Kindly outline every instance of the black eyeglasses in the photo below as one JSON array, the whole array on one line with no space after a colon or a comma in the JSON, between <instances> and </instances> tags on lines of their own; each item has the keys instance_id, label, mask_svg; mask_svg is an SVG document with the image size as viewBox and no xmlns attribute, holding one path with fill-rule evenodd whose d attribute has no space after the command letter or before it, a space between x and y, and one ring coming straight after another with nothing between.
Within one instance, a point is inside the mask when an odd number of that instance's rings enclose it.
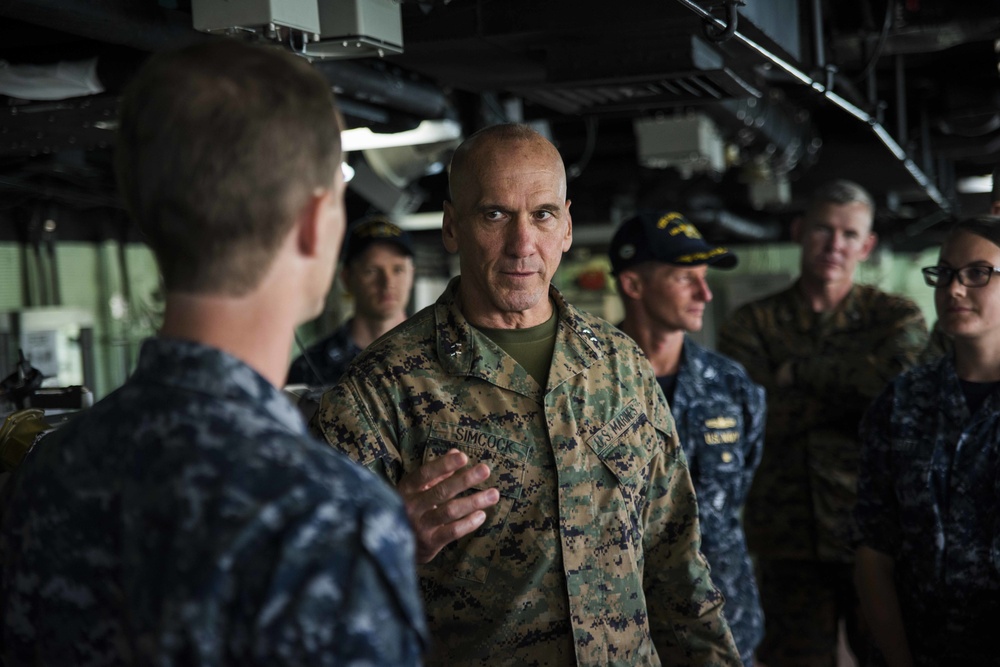
<instances>
[{"instance_id":1,"label":"black eyeglasses","mask_svg":"<svg viewBox=\"0 0 1000 667\"><path fill-rule=\"evenodd\" d=\"M921 269L926 285L933 287L946 287L950 285L953 279L957 278L960 284L967 287L982 287L988 284L993 274L1000 272L1000 268L986 265L971 265L956 269L950 267L937 265Z\"/></svg>"}]
</instances>

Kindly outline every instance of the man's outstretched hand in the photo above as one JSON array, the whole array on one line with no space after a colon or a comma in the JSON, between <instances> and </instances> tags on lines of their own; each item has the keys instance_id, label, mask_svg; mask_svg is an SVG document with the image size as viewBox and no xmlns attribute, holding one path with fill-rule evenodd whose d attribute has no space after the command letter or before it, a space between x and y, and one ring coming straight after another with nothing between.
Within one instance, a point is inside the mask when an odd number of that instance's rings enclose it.
<instances>
[{"instance_id":1,"label":"man's outstretched hand","mask_svg":"<svg viewBox=\"0 0 1000 667\"><path fill-rule=\"evenodd\" d=\"M472 532L482 525L486 517L485 510L499 502L499 492L495 487L462 497L455 497L489 478L491 469L483 463L467 468L468 456L453 448L444 455L404 475L396 487L403 499L416 539L416 559L419 564L430 562L444 546Z\"/></svg>"}]
</instances>

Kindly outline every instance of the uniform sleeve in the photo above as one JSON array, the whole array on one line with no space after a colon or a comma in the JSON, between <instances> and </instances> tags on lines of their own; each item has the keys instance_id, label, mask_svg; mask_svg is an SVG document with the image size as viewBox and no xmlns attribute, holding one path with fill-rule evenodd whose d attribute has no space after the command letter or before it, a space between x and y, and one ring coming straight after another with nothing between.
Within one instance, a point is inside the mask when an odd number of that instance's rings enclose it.
<instances>
[{"instance_id":1,"label":"uniform sleeve","mask_svg":"<svg viewBox=\"0 0 1000 667\"><path fill-rule=\"evenodd\" d=\"M766 392L764 388L754 383L748 381L748 385L744 404L745 444L745 450L744 454L746 483L744 487L744 497L737 499L741 505L744 501L755 471L759 465L763 454L765 428L767 411Z\"/></svg>"},{"instance_id":2,"label":"uniform sleeve","mask_svg":"<svg viewBox=\"0 0 1000 667\"><path fill-rule=\"evenodd\" d=\"M915 365L926 345L928 338L925 320L916 305L911 302L905 302L878 316L884 320L880 328L884 333L874 345L866 349L842 350L833 355L817 355L807 358L796 359L794 363L795 386L807 388L817 395L856 397L866 404L879 394L888 382L905 370Z\"/></svg>"},{"instance_id":3,"label":"uniform sleeve","mask_svg":"<svg viewBox=\"0 0 1000 667\"><path fill-rule=\"evenodd\" d=\"M318 503L309 514L283 528L281 558L270 573L266 596L260 603L253 638L257 665L316 665L329 666L349 664L419 666L428 639L415 575L413 538L398 499L385 501L347 509L341 501Z\"/></svg>"},{"instance_id":4,"label":"uniform sleeve","mask_svg":"<svg viewBox=\"0 0 1000 667\"><path fill-rule=\"evenodd\" d=\"M891 384L873 403L861 423L860 432L862 443L858 485L858 497L854 515L860 534L861 543L896 559L900 542L899 510L895 494L891 468L892 414L894 399L894 390Z\"/></svg>"},{"instance_id":5,"label":"uniform sleeve","mask_svg":"<svg viewBox=\"0 0 1000 667\"><path fill-rule=\"evenodd\" d=\"M653 422L669 424L668 431L663 433L664 449L650 462L648 504L645 515L644 550L646 556L643 578L653 642L663 664L681 666L742 665L729 628L722 613L723 596L711 581L708 564L700 552L700 532L695 495L687 464L665 400L649 386L648 393L654 396L652 410L666 412Z\"/></svg>"},{"instance_id":6,"label":"uniform sleeve","mask_svg":"<svg viewBox=\"0 0 1000 667\"><path fill-rule=\"evenodd\" d=\"M323 395L318 409L309 423L310 431L336 449L368 468L394 485L398 484L403 472L403 466L388 419L381 407L382 403L373 389L366 383L358 381L352 374L348 374Z\"/></svg>"}]
</instances>

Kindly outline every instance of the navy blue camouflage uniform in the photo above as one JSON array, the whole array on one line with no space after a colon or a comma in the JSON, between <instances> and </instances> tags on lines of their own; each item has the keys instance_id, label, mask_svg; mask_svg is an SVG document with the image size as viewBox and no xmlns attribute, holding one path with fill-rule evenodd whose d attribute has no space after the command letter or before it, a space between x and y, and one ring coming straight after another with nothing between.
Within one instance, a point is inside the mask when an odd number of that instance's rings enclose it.
<instances>
[{"instance_id":1,"label":"navy blue camouflage uniform","mask_svg":"<svg viewBox=\"0 0 1000 667\"><path fill-rule=\"evenodd\" d=\"M744 664L752 666L755 649L763 637L763 614L740 516L754 473L762 456L766 406L764 389L751 380L740 364L698 345L689 337L685 337L675 391L670 403L681 444L687 457L698 503L702 540L701 549L711 567L711 578L726 597L725 613Z\"/></svg>"},{"instance_id":2,"label":"navy blue camouflage uniform","mask_svg":"<svg viewBox=\"0 0 1000 667\"><path fill-rule=\"evenodd\" d=\"M153 339L144 343L136 372L123 387L40 442L18 470L0 534L2 562L1 617L5 667L26 664L109 666L116 665L418 665L426 637L414 570L414 542L399 498L373 475L310 437L296 408L252 368L221 351L192 342Z\"/></svg>"},{"instance_id":3,"label":"navy blue camouflage uniform","mask_svg":"<svg viewBox=\"0 0 1000 667\"><path fill-rule=\"evenodd\" d=\"M901 375L876 399L862 423L863 450L855 515L865 545L895 560L895 581L906 632L916 665L1000 665L997 631L1000 613L1000 390L995 390L971 416L950 355Z\"/></svg>"},{"instance_id":4,"label":"navy blue camouflage uniform","mask_svg":"<svg viewBox=\"0 0 1000 667\"><path fill-rule=\"evenodd\" d=\"M321 339L308 347L303 354L294 359L290 367L287 384L303 384L313 387L327 387L338 381L352 360L361 353L362 349L356 345L351 336L350 331L352 320L349 319L328 336Z\"/></svg>"}]
</instances>

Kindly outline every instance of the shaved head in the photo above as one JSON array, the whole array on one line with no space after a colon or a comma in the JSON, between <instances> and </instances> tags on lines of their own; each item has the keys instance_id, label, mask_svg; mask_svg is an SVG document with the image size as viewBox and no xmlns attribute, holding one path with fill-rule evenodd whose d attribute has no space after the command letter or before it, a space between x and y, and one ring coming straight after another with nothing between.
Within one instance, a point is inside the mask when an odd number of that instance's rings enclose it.
<instances>
[{"instance_id":1,"label":"shaved head","mask_svg":"<svg viewBox=\"0 0 1000 667\"><path fill-rule=\"evenodd\" d=\"M512 143L523 142L533 151L539 151L558 163L563 172L563 190L565 194L565 171L560 153L549 140L529 125L520 123L506 123L487 127L479 130L463 142L453 154L449 168L449 191L452 202L469 193L471 185L478 181L478 176L482 169L488 169L492 166L490 158L498 149L509 150Z\"/></svg>"}]
</instances>

